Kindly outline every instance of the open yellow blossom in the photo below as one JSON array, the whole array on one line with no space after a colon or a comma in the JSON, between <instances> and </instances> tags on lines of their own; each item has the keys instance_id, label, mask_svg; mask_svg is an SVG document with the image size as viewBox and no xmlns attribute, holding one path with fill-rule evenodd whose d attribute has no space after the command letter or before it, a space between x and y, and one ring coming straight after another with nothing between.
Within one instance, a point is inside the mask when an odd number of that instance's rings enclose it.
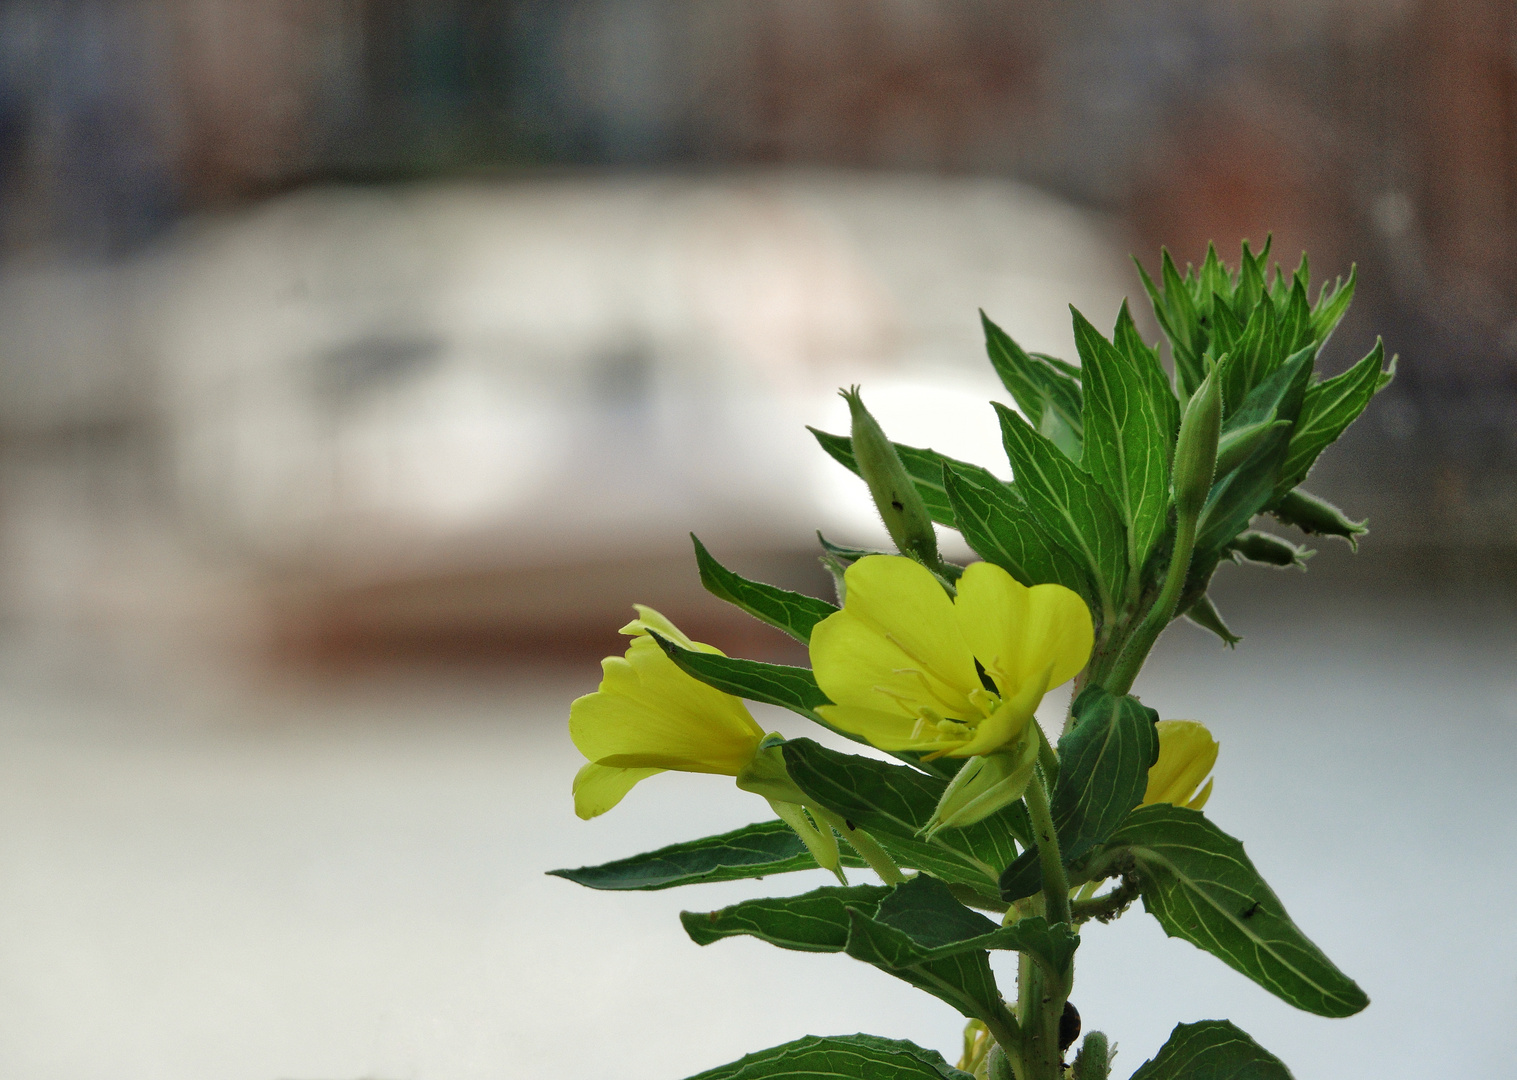
<instances>
[{"instance_id":1,"label":"open yellow blossom","mask_svg":"<svg viewBox=\"0 0 1517 1080\"><path fill-rule=\"evenodd\" d=\"M1168 803L1199 810L1205 805L1212 791L1213 783L1209 777L1198 793L1197 788L1212 770L1218 755L1219 746L1205 726L1191 720L1160 720L1157 725L1160 746L1158 760L1149 770L1147 786L1143 800L1143 804Z\"/></svg>"},{"instance_id":2,"label":"open yellow blossom","mask_svg":"<svg viewBox=\"0 0 1517 1080\"><path fill-rule=\"evenodd\" d=\"M590 760L575 777L573 788L576 814L585 820L613 808L637 782L660 771L673 770L735 776L752 762L765 735L741 700L702 683L679 669L648 634L649 629L687 649L719 654L715 647L692 641L659 612L637 604L638 618L620 630L634 637L624 657L609 657L602 661L603 678L598 690L572 702L569 725L574 744Z\"/></svg>"},{"instance_id":3,"label":"open yellow blossom","mask_svg":"<svg viewBox=\"0 0 1517 1080\"><path fill-rule=\"evenodd\" d=\"M765 797L776 814L791 826L820 865L843 877L832 815L809 803L785 772L778 734L767 737L739 698L709 686L682 671L649 635L650 630L686 649L720 655L720 649L688 639L670 620L651 608L635 604L639 616L620 631L634 637L624 656L603 659L603 678L598 690L572 702L569 725L572 741L590 761L578 771L573 784L576 815L586 820L612 809L638 781L666 769L736 777L739 787ZM834 822L857 848L870 842L840 821Z\"/></svg>"},{"instance_id":4,"label":"open yellow blossom","mask_svg":"<svg viewBox=\"0 0 1517 1080\"><path fill-rule=\"evenodd\" d=\"M854 563L845 573L846 600L843 609L820 622L811 632L810 653L818 685L834 704L817 709L829 723L888 751L917 750L936 756L969 757L1005 750L1021 738L1045 691L1074 677L1087 662L1094 639L1089 609L1076 593L1056 583L1025 587L1004 570L988 562L970 565L957 583L957 597L951 600L932 573L911 558L871 555ZM994 688L981 679L981 668Z\"/></svg>"}]
</instances>

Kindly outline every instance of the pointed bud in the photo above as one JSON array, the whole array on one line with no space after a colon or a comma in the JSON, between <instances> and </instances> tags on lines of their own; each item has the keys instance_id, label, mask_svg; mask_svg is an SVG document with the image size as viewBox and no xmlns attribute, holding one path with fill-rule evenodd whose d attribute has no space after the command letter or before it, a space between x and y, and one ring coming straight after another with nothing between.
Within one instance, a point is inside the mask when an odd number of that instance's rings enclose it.
<instances>
[{"instance_id":1,"label":"pointed bud","mask_svg":"<svg viewBox=\"0 0 1517 1080\"><path fill-rule=\"evenodd\" d=\"M1108 1080L1110 1069L1110 1045L1107 1037L1103 1032L1094 1031L1087 1034L1076 1056L1072 1070L1072 1080Z\"/></svg>"},{"instance_id":2,"label":"pointed bud","mask_svg":"<svg viewBox=\"0 0 1517 1080\"><path fill-rule=\"evenodd\" d=\"M1304 571L1306 562L1315 552L1302 546L1298 546L1272 534L1251 530L1238 534L1229 544L1227 550L1233 554L1234 558L1283 568L1298 567Z\"/></svg>"},{"instance_id":3,"label":"pointed bud","mask_svg":"<svg viewBox=\"0 0 1517 1080\"><path fill-rule=\"evenodd\" d=\"M978 822L1022 798L1033 775L1033 768L1038 759L1039 739L1034 727L1036 721L1030 721L1019 740L999 751L970 758L954 777L944 791L932 818L920 833L928 840L943 828L961 828Z\"/></svg>"},{"instance_id":4,"label":"pointed bud","mask_svg":"<svg viewBox=\"0 0 1517 1080\"><path fill-rule=\"evenodd\" d=\"M1174 461L1174 496L1177 512L1181 518L1194 520L1199 514L1209 492L1215 475L1221 420L1221 396L1213 370L1187 402L1180 426Z\"/></svg>"},{"instance_id":5,"label":"pointed bud","mask_svg":"<svg viewBox=\"0 0 1517 1080\"><path fill-rule=\"evenodd\" d=\"M848 402L852 420L852 451L860 474L866 482L876 506L892 539L899 551L934 569L940 561L933 524L921 497L892 444L865 406L856 386L839 394Z\"/></svg>"},{"instance_id":6,"label":"pointed bud","mask_svg":"<svg viewBox=\"0 0 1517 1080\"><path fill-rule=\"evenodd\" d=\"M1286 494L1270 512L1283 523L1295 526L1304 533L1337 536L1346 540L1352 548L1357 549L1357 537L1368 531L1365 521L1353 522L1337 507L1299 488L1295 488Z\"/></svg>"}]
</instances>

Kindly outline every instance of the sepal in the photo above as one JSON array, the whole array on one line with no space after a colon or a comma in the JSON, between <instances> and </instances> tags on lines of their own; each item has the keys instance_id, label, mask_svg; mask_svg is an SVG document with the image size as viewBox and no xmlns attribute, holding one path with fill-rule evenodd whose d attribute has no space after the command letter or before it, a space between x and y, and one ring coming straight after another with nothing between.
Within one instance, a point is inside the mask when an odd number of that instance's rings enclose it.
<instances>
[{"instance_id":1,"label":"sepal","mask_svg":"<svg viewBox=\"0 0 1517 1080\"><path fill-rule=\"evenodd\" d=\"M1298 487L1290 491L1270 510L1271 514L1283 523L1290 525L1309 535L1335 536L1343 539L1356 550L1358 537L1368 532L1367 523L1351 521L1338 507Z\"/></svg>"},{"instance_id":2,"label":"sepal","mask_svg":"<svg viewBox=\"0 0 1517 1080\"><path fill-rule=\"evenodd\" d=\"M1252 530L1239 533L1223 551L1232 555L1235 561L1246 561L1283 568L1294 567L1305 571L1308 558L1315 554L1313 550L1293 544L1273 534Z\"/></svg>"},{"instance_id":3,"label":"sepal","mask_svg":"<svg viewBox=\"0 0 1517 1080\"><path fill-rule=\"evenodd\" d=\"M1000 751L970 758L944 790L932 818L922 830L922 835L929 840L944 828L960 828L979 822L1021 799L1031 778L1038 758L1039 738L1035 728L1036 720L1030 720L1021 737L1010 747Z\"/></svg>"}]
</instances>

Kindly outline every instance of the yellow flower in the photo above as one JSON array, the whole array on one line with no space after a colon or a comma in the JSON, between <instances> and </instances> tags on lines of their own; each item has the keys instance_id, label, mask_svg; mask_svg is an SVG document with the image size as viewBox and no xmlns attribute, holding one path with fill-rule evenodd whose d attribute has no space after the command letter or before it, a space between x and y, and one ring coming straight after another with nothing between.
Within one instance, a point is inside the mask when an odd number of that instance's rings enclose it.
<instances>
[{"instance_id":1,"label":"yellow flower","mask_svg":"<svg viewBox=\"0 0 1517 1080\"><path fill-rule=\"evenodd\" d=\"M578 771L573 784L576 815L585 820L614 808L638 781L666 769L736 777L739 787L764 796L778 816L794 829L818 863L843 878L834 826L844 829L855 845L868 842L820 808L809 804L785 771L778 735L766 736L740 699L706 685L681 670L649 635L650 630L689 650L721 654L715 647L691 640L661 613L637 604L638 618L620 630L634 637L624 656L603 659L603 678L598 690L572 702L569 725L574 744L590 761Z\"/></svg>"},{"instance_id":2,"label":"yellow flower","mask_svg":"<svg viewBox=\"0 0 1517 1080\"><path fill-rule=\"evenodd\" d=\"M1212 769L1218 756L1219 746L1205 726L1191 720L1161 720L1157 725L1160 746L1158 761L1150 768L1143 804L1168 803L1199 810L1205 805L1212 791L1213 783L1209 778L1198 793L1196 788Z\"/></svg>"},{"instance_id":3,"label":"yellow flower","mask_svg":"<svg viewBox=\"0 0 1517 1080\"><path fill-rule=\"evenodd\" d=\"M1074 677L1087 661L1094 641L1089 609L1076 593L1060 585L1023 586L1004 570L990 563L973 563L957 582L957 597L951 600L932 573L914 560L897 556L870 556L857 561L845 572L845 605L813 628L809 649L818 685L833 703L817 710L830 723L887 751L923 751L935 756L970 757L1007 749L1022 736L1045 691ZM994 685L992 690L981 679L976 660Z\"/></svg>"},{"instance_id":4,"label":"yellow flower","mask_svg":"<svg viewBox=\"0 0 1517 1080\"><path fill-rule=\"evenodd\" d=\"M620 630L634 637L624 657L608 657L602 662L603 678L598 690L572 702L569 725L574 744L590 760L576 775L573 786L576 814L583 819L595 817L614 807L638 781L665 769L735 776L752 762L765 735L741 700L704 684L679 669L648 634L649 629L685 648L708 653L720 653L714 647L692 641L659 612L637 604L638 618Z\"/></svg>"}]
</instances>

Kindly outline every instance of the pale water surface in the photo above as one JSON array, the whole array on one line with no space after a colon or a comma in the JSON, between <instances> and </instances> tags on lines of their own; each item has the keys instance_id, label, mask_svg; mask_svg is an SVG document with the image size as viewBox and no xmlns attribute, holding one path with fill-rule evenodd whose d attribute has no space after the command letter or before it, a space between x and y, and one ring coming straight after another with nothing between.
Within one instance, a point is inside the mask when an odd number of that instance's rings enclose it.
<instances>
[{"instance_id":1,"label":"pale water surface","mask_svg":"<svg viewBox=\"0 0 1517 1080\"><path fill-rule=\"evenodd\" d=\"M319 682L226 675L194 664L69 658L19 642L10 648L0 689L0 1076L45 1080L303 1080L593 1076L673 1080L800 1034L868 1031L911 1038L955 1057L960 1021L947 1007L844 957L784 953L745 939L698 948L679 929L677 911L713 907L757 891L752 882L640 895L594 893L543 874L752 821L764 807L719 778L668 776L642 786L614 813L587 825L572 817L567 786L578 760L563 730L568 699L594 686L594 665L493 678L395 675ZM1165 715L1207 719L1223 744L1210 815L1239 837L1305 930L1370 992L1372 1008L1345 1022L1300 1015L1185 943L1171 941L1140 911L1086 936L1074 1001L1120 1045L1116 1076L1127 1076L1179 1022L1227 1015L1288 1061L1298 1078L1499 1075L1517 1051L1517 941L1510 924L1516 892L1517 628L1503 594L1319 594L1317 579L1279 575L1236 622L1249 639L1231 655L1191 628L1173 629L1139 690ZM816 874L767 881L757 889L800 891L826 882ZM801 734L805 723L774 715L765 721Z\"/></svg>"}]
</instances>

